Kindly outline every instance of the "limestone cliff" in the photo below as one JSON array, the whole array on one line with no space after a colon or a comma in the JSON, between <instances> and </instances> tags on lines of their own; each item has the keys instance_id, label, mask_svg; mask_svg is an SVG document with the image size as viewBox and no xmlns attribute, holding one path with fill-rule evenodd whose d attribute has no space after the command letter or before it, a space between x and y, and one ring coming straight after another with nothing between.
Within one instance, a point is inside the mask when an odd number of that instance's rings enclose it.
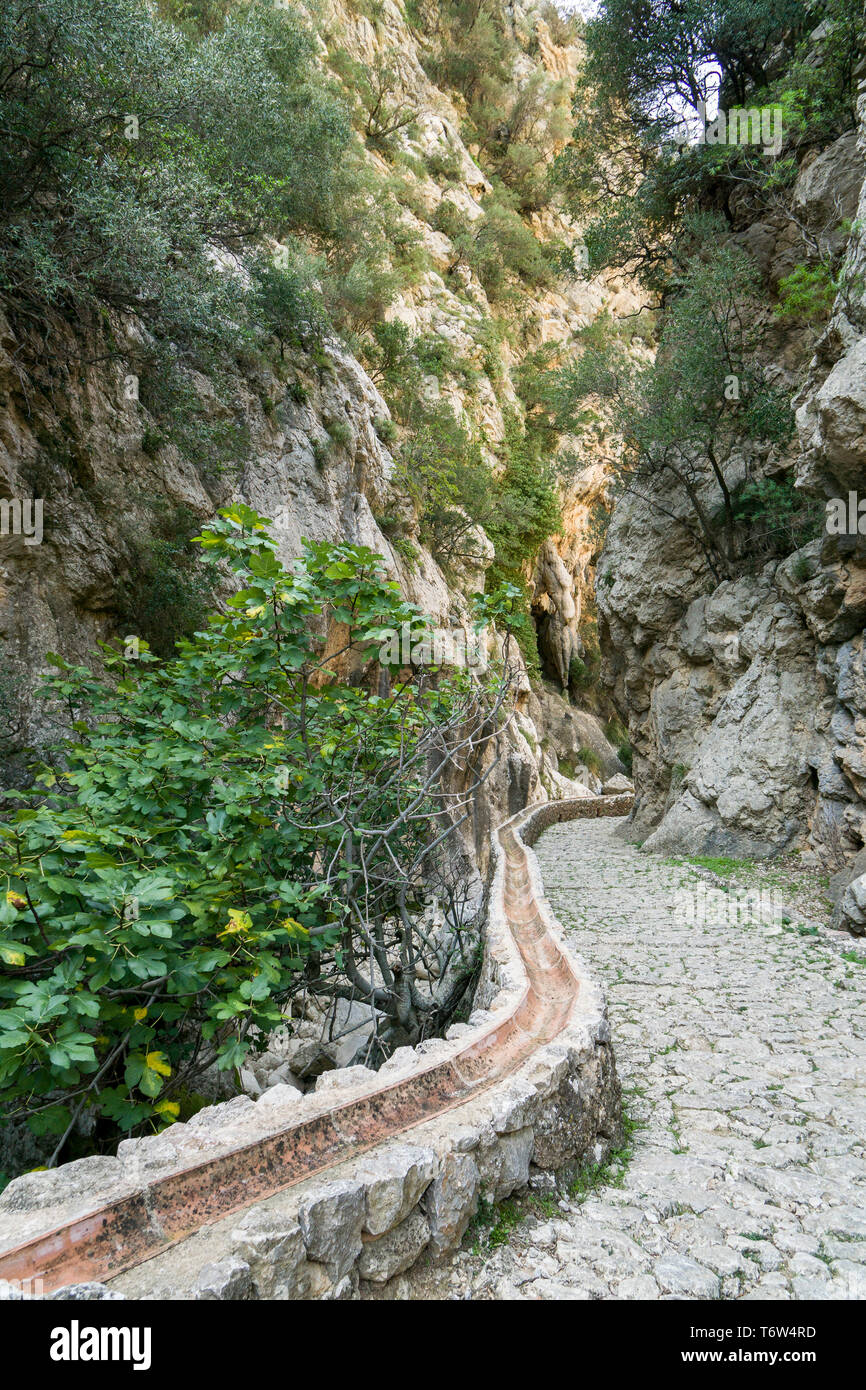
<instances>
[{"instance_id":1,"label":"limestone cliff","mask_svg":"<svg viewBox=\"0 0 866 1390\"><path fill-rule=\"evenodd\" d=\"M600 567L599 605L607 678L630 722L638 797L632 830L651 849L678 852L767 856L789 848L808 848L838 870L866 841L866 688L863 645L866 620L866 543L861 535L823 535L783 558L757 559L748 573L716 584L692 540L648 499L626 496L614 511ZM861 84L860 130L803 159L791 194L790 215L758 222L734 208L734 237L756 256L771 295L803 251L802 239L853 224L833 314L816 342L803 330L777 336L775 362L778 378L796 399L797 436L784 457L767 451L738 459L739 466L765 478L793 469L797 488L821 503L866 487L866 306L862 274L866 253L862 230L866 201L866 92Z\"/></svg>"},{"instance_id":2,"label":"limestone cliff","mask_svg":"<svg viewBox=\"0 0 866 1390\"><path fill-rule=\"evenodd\" d=\"M235 497L273 519L284 556L298 555L302 539L346 539L378 550L407 595L445 625L466 619L468 594L483 586L483 565L446 574L418 538L410 505L394 484L395 429L385 400L356 354L334 338L319 355L295 352L270 364L238 362L230 384L231 412L203 370L194 373L195 407L234 439L220 465L191 459L130 389L128 358L147 332L135 318L107 311L98 329L57 321L23 332L0 320L0 496L44 498L44 536L39 546L11 534L0 538L0 644L2 655L0 736L8 778L20 779L28 752L50 733L50 714L34 694L48 651L91 663L97 642L132 630L126 598L144 561L178 515L192 520L187 533ZM322 66L342 76L348 100L354 97L344 55L372 70L382 63L395 64L401 96L413 111L412 127L400 132L402 222L422 242L423 271L391 304L385 316L436 340L468 365L463 377L429 375L423 389L446 398L480 429L491 468L495 468L507 409L520 408L513 375L522 358L546 342L565 343L604 307L615 307L627 292L619 281L589 282L577 271L519 304L519 330L486 350L485 333L497 314L476 274L463 264L451 274L455 254L440 207L448 201L472 222L491 183L461 135L462 97L430 81L423 62L426 39L395 0L362 11L348 0L334 0L314 13ZM574 762L578 747L595 745L598 770L620 771L614 752L592 720L579 736L559 705L549 733L527 683L507 754L490 788L493 801L516 805L572 785L559 779L559 759L588 786L594 774ZM579 649L580 594L590 556L572 527L563 540L547 542L534 578L534 605L545 620L543 651L549 672L566 685L570 658ZM579 60L579 45L555 43L541 6L530 3L508 7L520 51L518 80L538 74L563 83L556 101L567 111L568 86ZM526 215L538 234L578 235L551 208ZM393 149L387 160L375 139L368 139L365 158L383 180L393 175ZM567 490L566 517L575 516L588 487L585 477ZM396 512L403 519L399 541L388 521Z\"/></svg>"}]
</instances>

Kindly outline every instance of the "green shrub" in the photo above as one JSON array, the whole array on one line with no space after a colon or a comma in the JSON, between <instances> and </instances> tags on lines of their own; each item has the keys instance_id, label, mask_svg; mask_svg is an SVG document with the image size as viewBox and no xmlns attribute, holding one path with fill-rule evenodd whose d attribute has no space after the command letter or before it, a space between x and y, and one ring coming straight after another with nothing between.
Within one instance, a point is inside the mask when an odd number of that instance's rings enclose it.
<instances>
[{"instance_id":1,"label":"green shrub","mask_svg":"<svg viewBox=\"0 0 866 1390\"><path fill-rule=\"evenodd\" d=\"M460 362L455 347L449 339L437 333L419 334L413 341L413 354L418 367L423 374L434 376L440 380L459 371Z\"/></svg>"},{"instance_id":2,"label":"green shrub","mask_svg":"<svg viewBox=\"0 0 866 1390\"><path fill-rule=\"evenodd\" d=\"M141 637L157 656L170 657L178 640L191 636L196 629L204 625L207 613L213 608L219 584L219 575L214 565L204 561L189 539L199 530L196 516L185 507L155 509L153 534L143 539L133 539L128 573L119 584L116 602L117 623L124 634Z\"/></svg>"},{"instance_id":3,"label":"green shrub","mask_svg":"<svg viewBox=\"0 0 866 1390\"><path fill-rule=\"evenodd\" d=\"M450 143L446 146L437 146L425 156L426 169L434 180L447 183L459 181L462 171L462 158L457 149Z\"/></svg>"},{"instance_id":4,"label":"green shrub","mask_svg":"<svg viewBox=\"0 0 866 1390\"><path fill-rule=\"evenodd\" d=\"M462 133L467 144L480 147L479 159L488 174L500 180L511 189L521 210L536 208L548 200L547 162L568 131L567 83L552 80L539 65L527 75L525 68L525 49L504 8L494 0L447 0L436 7L435 40L421 57L431 78L440 85L457 89L466 100L467 116ZM556 32L564 35L563 25L556 21ZM529 52L537 52L537 46L529 42Z\"/></svg>"},{"instance_id":5,"label":"green shrub","mask_svg":"<svg viewBox=\"0 0 866 1390\"><path fill-rule=\"evenodd\" d=\"M727 479L746 442L786 445L795 429L789 395L772 380L763 351L758 272L752 261L736 246L716 244L713 220L699 219L691 224L701 247L684 265L662 321L658 352L653 363L636 363L618 336L602 321L583 334L584 350L560 369L546 409L556 428L573 431L585 425L587 404L604 403L608 427L624 441L620 454L622 485L649 497L650 504L666 511L671 495L681 500L683 521L714 579L735 576L750 559L755 537L738 526L742 515Z\"/></svg>"},{"instance_id":6,"label":"green shrub","mask_svg":"<svg viewBox=\"0 0 866 1390\"><path fill-rule=\"evenodd\" d=\"M396 535L390 538L390 543L392 547L408 565L414 566L418 559L419 553L417 548L408 537L400 535Z\"/></svg>"},{"instance_id":7,"label":"green shrub","mask_svg":"<svg viewBox=\"0 0 866 1390\"><path fill-rule=\"evenodd\" d=\"M366 138L375 145L386 145L395 134L412 126L416 118L416 108L404 89L398 64L393 53L383 52L370 64L359 61L342 48L330 52L329 61L340 77L357 110L360 126Z\"/></svg>"},{"instance_id":8,"label":"green shrub","mask_svg":"<svg viewBox=\"0 0 866 1390\"><path fill-rule=\"evenodd\" d=\"M840 284L827 264L821 263L814 267L799 265L779 282L779 301L775 311L777 318L819 324L825 322L831 313Z\"/></svg>"},{"instance_id":9,"label":"green shrub","mask_svg":"<svg viewBox=\"0 0 866 1390\"><path fill-rule=\"evenodd\" d=\"M617 755L625 768L628 775L631 776L633 768L633 751L632 746L628 739L617 746Z\"/></svg>"},{"instance_id":10,"label":"green shrub","mask_svg":"<svg viewBox=\"0 0 866 1390\"><path fill-rule=\"evenodd\" d=\"M222 27L234 0L157 0L157 8L160 15L171 21L190 35L196 37L212 32Z\"/></svg>"},{"instance_id":11,"label":"green shrub","mask_svg":"<svg viewBox=\"0 0 866 1390\"><path fill-rule=\"evenodd\" d=\"M597 653L593 654L585 653L587 660L575 656L570 659L568 674L568 685L573 694L577 695L593 688L597 684L600 668L600 659Z\"/></svg>"},{"instance_id":12,"label":"green shrub","mask_svg":"<svg viewBox=\"0 0 866 1390\"><path fill-rule=\"evenodd\" d=\"M482 362L484 373L495 386L501 384L504 377L503 348L508 335L508 326L502 318L485 317L472 326L472 335L482 354Z\"/></svg>"},{"instance_id":13,"label":"green shrub","mask_svg":"<svg viewBox=\"0 0 866 1390\"><path fill-rule=\"evenodd\" d=\"M356 331L363 332L382 317L403 283L399 271L389 264L384 253L388 243L380 236L362 248L352 248L351 253L338 258L324 287L325 298L328 309L335 321Z\"/></svg>"},{"instance_id":14,"label":"green shrub","mask_svg":"<svg viewBox=\"0 0 866 1390\"><path fill-rule=\"evenodd\" d=\"M171 344L155 341L143 347L138 365L140 405L155 423L146 426L141 447L153 456L165 445L171 444L192 464L202 478L215 480L227 472L237 471L249 451L249 424L243 396L239 395L237 379L214 354L197 354L197 370L207 370L212 394L200 392L194 372L172 350Z\"/></svg>"},{"instance_id":15,"label":"green shrub","mask_svg":"<svg viewBox=\"0 0 866 1390\"><path fill-rule=\"evenodd\" d=\"M602 762L600 757L596 751L587 746L582 746L578 748L576 756L578 761L583 764L586 768L596 776L600 775L602 767Z\"/></svg>"},{"instance_id":16,"label":"green shrub","mask_svg":"<svg viewBox=\"0 0 866 1390\"><path fill-rule=\"evenodd\" d=\"M531 594L525 578L525 571L546 538L557 531L561 524L561 503L556 470L539 437L528 432L515 415L506 414L505 461L498 479L493 509L484 526L495 547L495 557L486 574L486 588L490 593L506 583L520 596L515 603L513 630L530 674L535 677L540 676L537 636L531 610Z\"/></svg>"},{"instance_id":17,"label":"green shrub","mask_svg":"<svg viewBox=\"0 0 866 1390\"><path fill-rule=\"evenodd\" d=\"M195 407L190 371L210 377L224 421L233 411L237 371L275 347L320 354L322 339L333 328L362 332L382 317L398 290L417 282L427 265L426 252L380 172L369 165L343 102L317 62L315 37L298 5L285 7L263 0L237 5L221 0L161 0L157 8L136 0L11 0L0 15L0 50L6 56L0 83L0 123L6 135L0 155L0 278L14 327L55 312L110 333L110 311L137 315L148 331L125 350L132 371L143 377L156 360L149 409L156 425L196 465L209 452L215 473L214 425ZM21 366L35 369L39 339L31 333ZM270 258L261 249L277 241L280 246Z\"/></svg>"},{"instance_id":18,"label":"green shrub","mask_svg":"<svg viewBox=\"0 0 866 1390\"><path fill-rule=\"evenodd\" d=\"M410 370L413 358L412 337L408 326L399 319L374 323L371 328L369 337L362 342L361 349L368 372L373 380L392 390L396 390Z\"/></svg>"},{"instance_id":19,"label":"green shrub","mask_svg":"<svg viewBox=\"0 0 866 1390\"><path fill-rule=\"evenodd\" d=\"M375 516L376 523L387 538L393 550L410 566L414 566L418 558L418 549L406 533L409 529L409 523L406 518L389 514Z\"/></svg>"},{"instance_id":20,"label":"green shrub","mask_svg":"<svg viewBox=\"0 0 866 1390\"><path fill-rule=\"evenodd\" d=\"M327 431L334 445L345 450L349 449L353 443L354 439L353 431L347 421L340 419L326 421Z\"/></svg>"},{"instance_id":21,"label":"green shrub","mask_svg":"<svg viewBox=\"0 0 866 1390\"><path fill-rule=\"evenodd\" d=\"M481 556L474 528L485 525L494 507L494 485L491 471L484 461L479 440L468 427L457 419L448 404L436 404L419 411L413 428L399 449L397 479L414 503L418 516L420 537L440 563L450 566L460 561L477 561Z\"/></svg>"},{"instance_id":22,"label":"green shrub","mask_svg":"<svg viewBox=\"0 0 866 1390\"><path fill-rule=\"evenodd\" d=\"M605 736L609 743L613 745L619 758L629 775L631 775L633 760L633 751L628 736L627 730L616 716L608 721L605 730Z\"/></svg>"},{"instance_id":23,"label":"green shrub","mask_svg":"<svg viewBox=\"0 0 866 1390\"><path fill-rule=\"evenodd\" d=\"M13 306L74 303L80 313L106 305L141 314L156 333L185 346L202 340L236 344L242 321L243 288L239 277L213 266L212 246L244 252L268 226L325 229L335 207L340 154L350 135L344 113L317 74L312 36L294 10L279 11L262 2L228 9L223 22L195 37L186 35L137 0L47 0L38 6L11 0L0 18L0 43L10 73L0 92L0 121L7 135L0 164L0 268Z\"/></svg>"},{"instance_id":24,"label":"green shrub","mask_svg":"<svg viewBox=\"0 0 866 1390\"><path fill-rule=\"evenodd\" d=\"M374 429L380 441L387 445L391 445L396 441L397 435L397 428L393 420L387 416L376 416L373 421Z\"/></svg>"},{"instance_id":25,"label":"green shrub","mask_svg":"<svg viewBox=\"0 0 866 1390\"><path fill-rule=\"evenodd\" d=\"M486 292L492 299L515 300L519 286L527 284L535 288L548 288L554 280L549 247L544 246L520 216L506 190L500 187L499 191L484 201L484 216L454 236L455 251L476 273Z\"/></svg>"},{"instance_id":26,"label":"green shrub","mask_svg":"<svg viewBox=\"0 0 866 1390\"><path fill-rule=\"evenodd\" d=\"M459 236L467 234L471 225L466 215L450 197L442 197L438 203L433 218L433 227L453 241Z\"/></svg>"},{"instance_id":27,"label":"green shrub","mask_svg":"<svg viewBox=\"0 0 866 1390\"><path fill-rule=\"evenodd\" d=\"M258 1037L282 1022L287 1003L298 989L336 990L347 953L362 960L372 938L386 981L369 999L416 1035L457 1006L475 967L477 941L456 933L450 984L432 1010L420 1015L389 967L403 947L384 932L401 930L401 912L418 912L417 884L437 881L425 855L438 805L426 773L450 720L463 734L474 700L463 677L378 697L377 689L322 680L324 619L345 625L349 650L375 654L385 631L407 622L417 637L424 621L384 577L378 555L348 545L311 545L291 572L282 569L262 518L242 505L227 510L200 539L205 553L232 566L241 585L222 612L163 663L142 647L136 661L106 649L104 681L57 658L48 690L73 721L69 735L31 789L4 794L6 814L0 833L0 1096L6 1121L25 1116L34 1132L56 1136L55 1158L75 1123L86 1116L96 1126L94 1143L112 1144L121 1133L171 1123L204 1064L237 1069Z\"/></svg>"},{"instance_id":28,"label":"green shrub","mask_svg":"<svg viewBox=\"0 0 866 1390\"><path fill-rule=\"evenodd\" d=\"M529 677L533 680L540 680L542 675L536 630L531 607L532 591L522 575L501 565L495 559L485 574L485 585L488 593L507 591L510 596L510 628L523 659Z\"/></svg>"},{"instance_id":29,"label":"green shrub","mask_svg":"<svg viewBox=\"0 0 866 1390\"><path fill-rule=\"evenodd\" d=\"M824 0L813 11L814 18L808 27L811 32L802 38L790 63L768 86L766 94L768 101L781 103L784 111L784 128L794 139L817 145L829 144L840 134L856 124L855 96L856 88L855 71L862 42L862 9L857 0ZM814 20L820 16L821 24L815 27Z\"/></svg>"},{"instance_id":30,"label":"green shrub","mask_svg":"<svg viewBox=\"0 0 866 1390\"><path fill-rule=\"evenodd\" d=\"M472 104L470 113L472 123L481 147L481 160L492 176L501 181L514 194L515 204L522 212L538 209L550 200L552 189L548 167L555 150L564 142L569 132L570 119L567 82L552 80L540 66L528 76L502 84L492 100L486 92L485 99Z\"/></svg>"},{"instance_id":31,"label":"green shrub","mask_svg":"<svg viewBox=\"0 0 866 1390\"><path fill-rule=\"evenodd\" d=\"M786 475L779 479L762 479L747 483L737 492L734 502L734 511L737 521L748 529L749 544L756 553L771 553L786 555L821 534L824 514L820 503L795 489L793 476Z\"/></svg>"},{"instance_id":32,"label":"green shrub","mask_svg":"<svg viewBox=\"0 0 866 1390\"><path fill-rule=\"evenodd\" d=\"M144 431L142 436L141 445L142 452L152 458L156 457L161 449L167 441L165 435L157 429L147 427Z\"/></svg>"},{"instance_id":33,"label":"green shrub","mask_svg":"<svg viewBox=\"0 0 866 1390\"><path fill-rule=\"evenodd\" d=\"M505 463L498 480L496 507L487 528L496 548L497 563L515 573L537 553L545 539L561 527L561 503L556 469L539 440L525 429L514 415L506 416L505 447Z\"/></svg>"},{"instance_id":34,"label":"green shrub","mask_svg":"<svg viewBox=\"0 0 866 1390\"><path fill-rule=\"evenodd\" d=\"M320 344L331 326L321 296L317 281L322 276L322 263L308 255L300 245L283 245L278 261L259 259L253 269L253 288L250 306L258 324L276 339L283 359L286 347L301 349Z\"/></svg>"},{"instance_id":35,"label":"green shrub","mask_svg":"<svg viewBox=\"0 0 866 1390\"><path fill-rule=\"evenodd\" d=\"M862 7L858 0L747 0L700 0L688 6L667 3L647 8L628 0L603 0L586 29L587 52L575 95L573 136L556 161L555 178L574 215L583 219L591 269L629 266L647 286L664 290L688 246L684 220L702 207L723 207L736 189L749 198L755 217L763 207L778 212L784 201L778 196L796 178L798 147L821 148L855 125L856 70L862 31ZM719 72L724 74L719 98L722 109L780 107L787 158L766 157L760 147L732 144L682 144L686 121L696 118L699 100L709 100ZM599 147L621 151L616 168L598 162Z\"/></svg>"},{"instance_id":36,"label":"green shrub","mask_svg":"<svg viewBox=\"0 0 866 1390\"><path fill-rule=\"evenodd\" d=\"M405 168L417 178L421 179L426 176L427 166L424 159L410 150L400 148L394 151L392 158L393 164L397 170Z\"/></svg>"}]
</instances>

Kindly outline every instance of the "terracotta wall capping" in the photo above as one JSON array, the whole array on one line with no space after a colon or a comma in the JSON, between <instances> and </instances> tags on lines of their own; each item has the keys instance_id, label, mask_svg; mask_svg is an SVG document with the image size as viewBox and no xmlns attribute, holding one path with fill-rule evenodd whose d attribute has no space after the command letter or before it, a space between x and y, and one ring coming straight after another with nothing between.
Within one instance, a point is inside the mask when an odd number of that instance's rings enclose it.
<instances>
[{"instance_id":1,"label":"terracotta wall capping","mask_svg":"<svg viewBox=\"0 0 866 1390\"><path fill-rule=\"evenodd\" d=\"M603 995L583 963L566 946L546 899L532 845L543 830L559 820L628 813L633 797L616 795L544 803L518 813L493 833L494 868L480 984L470 1021L450 1027L447 1037L399 1050L377 1073L355 1067L328 1074L309 1095L275 1085L255 1102L244 1096L214 1106L156 1136L122 1142L115 1157L92 1157L15 1179L0 1196L0 1280L43 1279L45 1292L112 1281L112 1295L209 1298L344 1298L400 1277L424 1251L438 1257L458 1245L481 1197L497 1202L531 1181L601 1159L618 1138L620 1101ZM97 1286L87 1296L109 1296Z\"/></svg>"}]
</instances>

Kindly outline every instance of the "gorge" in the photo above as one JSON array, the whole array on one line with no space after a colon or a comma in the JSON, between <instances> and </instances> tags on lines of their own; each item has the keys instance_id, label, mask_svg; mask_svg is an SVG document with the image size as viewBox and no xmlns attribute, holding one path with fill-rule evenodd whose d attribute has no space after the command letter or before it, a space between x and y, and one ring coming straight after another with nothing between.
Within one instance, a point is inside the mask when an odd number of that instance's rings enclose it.
<instances>
[{"instance_id":1,"label":"gorge","mask_svg":"<svg viewBox=\"0 0 866 1390\"><path fill-rule=\"evenodd\" d=\"M650 1297L813 1297L831 1268L829 1297L862 1298L862 1261L831 1243L862 1238L862 937L866 932L866 538L858 521L866 484L866 85L862 14L853 0L763 0L645 13L630 0L606 0L586 14L534 0L49 0L11 3L0 24L4 212L0 221L0 822L0 1160L3 1251L104 1176L106 1203L123 1162L152 1175L259 1133L250 1106L321 1111L389 1074L408 1077L516 987L492 947L499 828L537 808L578 805L537 850L568 956L574 901L593 900L615 1029L664 1099L659 1047L696 1031L687 990L647 1018L621 1016L604 885L589 881L583 857L651 881L651 906L624 914L623 961L643 978L643 955L710 951L715 924L684 936L661 897L697 880L734 896L762 884L776 896L737 960L737 924L723 923L725 1025L756 1088L800 1085L801 1054L828 1077L809 1124L835 1106L846 1164L821 1129L788 1192L748 1177L773 1203L802 1202L777 1239L769 1222L760 1276L697 1204L662 1250L613 1218L619 1253L575 1261L567 1184L626 1160L602 1001L587 1052L568 1054L588 1120L562 1102L563 1074L537 1083L540 1109L475 1138L472 1178L447 1240L449 1186L425 1158L387 1227L358 1223L355 1196L314 1219L352 1233L336 1255L322 1233L280 1231L296 1272L274 1293L271 1230L218 1239L219 1278L160 1255L164 1297L413 1297L523 1297L509 1240L484 1275L467 1245L489 1205L554 1203L532 1260L556 1257L535 1297ZM789 991L788 952L824 950L808 967L845 1007L801 1015L821 1044L779 1039L790 1068L732 1027L767 930L779 948L767 972ZM765 1128L700 1042L684 1088L734 1087L718 1112L750 1148ZM686 1185L707 1192L745 1161L693 1133ZM813 1231L804 1212L817 1171L842 1215ZM788 1173L797 1135L778 1132L761 1173ZM440 637L423 658L397 639L425 622ZM593 926L581 917L579 951L594 979ZM538 1135L573 1128L555 1163Z\"/></svg>"}]
</instances>

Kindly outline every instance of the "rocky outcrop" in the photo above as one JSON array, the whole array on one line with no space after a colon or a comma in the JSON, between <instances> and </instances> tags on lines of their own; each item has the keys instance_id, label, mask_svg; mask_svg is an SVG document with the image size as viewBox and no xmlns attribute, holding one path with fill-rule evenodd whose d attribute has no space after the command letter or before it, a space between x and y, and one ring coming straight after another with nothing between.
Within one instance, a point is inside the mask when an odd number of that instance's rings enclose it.
<instances>
[{"instance_id":1,"label":"rocky outcrop","mask_svg":"<svg viewBox=\"0 0 866 1390\"><path fill-rule=\"evenodd\" d=\"M471 593L483 586L483 569L446 574L419 539L410 508L394 484L394 426L386 401L360 361L340 342L330 339L319 353L241 360L220 393L202 371L191 372L189 414L223 426L232 439L219 464L178 447L177 436L196 422L179 418L176 432L147 408L129 369L147 343L141 322L108 311L97 325L53 323L48 342L31 341L0 318L0 499L34 497L44 500L44 534L38 546L14 535L0 535L0 782L24 781L30 752L58 733L54 710L35 695L49 652L99 668L98 642L133 632L123 605L143 555L166 540L169 519L183 514L192 532L231 500L242 500L272 519L284 561L299 555L303 540L345 540L377 550L406 596L444 625L466 624ZM435 216L444 198L476 220L491 185L460 133L464 115L459 96L437 87L423 70L421 44L400 5L384 0L373 20L342 0L332 0L317 19L323 65L341 50L364 63L394 62L418 121L398 137L405 226L418 236L429 260L414 284L399 295L386 313L459 354L471 368L472 381L426 379L424 390L443 397L478 426L492 467L504 434L504 412L519 405L513 378L522 355L548 342L566 343L603 308L632 307L621 281L588 281L579 271L520 303L520 349L504 341L490 353L483 336L498 311L468 267L449 275L454 249ZM485 752L487 778L465 833L463 871L481 899L488 870L490 829L502 816L551 797L588 795L622 768L597 719L576 711L553 690L535 696L523 674L512 720ZM574 485L567 500L565 535L546 545L534 588L534 610L549 614L545 660L561 686L567 685L570 656L580 650L581 595L589 581L590 552L578 538L580 519L599 494L601 480L593 474ZM249 1097L316 1087L320 1075L354 1060L370 1022L315 1016L292 1019L291 1043L279 1038L244 1069L243 1086ZM524 77L542 68L551 78L572 80L577 50L554 43L540 7L529 3L511 7L513 21L525 36ZM0 1170L13 1171L43 1160L34 1140L4 1133L0 1143ZM574 234L549 208L531 218L539 235ZM382 178L393 179L396 168L371 141L366 158ZM201 1087L211 1101L225 1098L225 1077L211 1077ZM396 539L389 518L407 522ZM479 544L489 562L491 547L482 535Z\"/></svg>"},{"instance_id":2,"label":"rocky outcrop","mask_svg":"<svg viewBox=\"0 0 866 1390\"><path fill-rule=\"evenodd\" d=\"M533 579L532 609L537 631L539 652L547 673L565 689L570 683L573 662L585 656L585 644L582 634L588 606L591 602L600 540L595 515L599 509L605 516L611 505L609 472L603 463L597 462L584 467L564 485L562 533L545 541L537 558Z\"/></svg>"},{"instance_id":3,"label":"rocky outcrop","mask_svg":"<svg viewBox=\"0 0 866 1390\"><path fill-rule=\"evenodd\" d=\"M388 519L407 510L393 485L393 458L385 440L395 436L387 405L359 361L334 340L318 358L290 352L290 361L240 366L224 397L230 399L239 442L218 467L191 463L130 387L129 360L146 335L137 321L107 314L103 324L90 330L57 323L51 327L50 369L34 374L22 370L31 346L0 320L0 498L44 498L44 535L41 545L26 546L20 536L0 535L0 739L11 777L22 774L27 743L38 745L51 730L50 714L33 694L48 650L77 661L92 661L95 646L123 626L121 595L146 547L164 537L167 517L182 509L196 524L236 497L272 518L285 558L298 555L302 540L341 539L368 545L382 554L406 594L443 624L466 620L466 594L483 587L483 570L446 576L408 526L415 557L393 539ZM482 337L498 311L469 267L453 275L454 245L438 227L436 212L445 197L475 220L491 185L461 135L462 98L431 83L423 65L425 37L412 28L401 5L386 1L372 18L342 0L330 0L318 22L322 63L332 64L340 53L370 65L395 64L404 98L418 119L398 136L405 227L420 238L429 263L413 285L400 293L386 313L458 354L473 370L472 384L429 377L424 389L446 398L478 426L493 467L504 433L504 411L519 405L512 377L522 355L550 341L565 344L603 309L629 300L621 281L587 281L578 271L520 303L521 351L502 341L491 359ZM551 674L566 686L570 658L580 650L581 590L587 583L588 554L580 538L582 515L602 486L595 474L570 486L564 536L545 545L534 585L534 608L543 628L542 650ZM579 48L554 43L541 6L528 2L509 9L509 22L520 39L522 75L572 80ZM192 374L198 408L211 423L231 414L201 372ZM551 208L530 219L539 235L576 234ZM373 141L366 152L372 169L385 180L395 172Z\"/></svg>"},{"instance_id":4,"label":"rocky outcrop","mask_svg":"<svg viewBox=\"0 0 866 1390\"><path fill-rule=\"evenodd\" d=\"M766 856L807 844L837 870L866 842L866 681L864 677L864 627L866 623L866 540L860 535L829 535L739 578L716 584L684 529L645 500L628 495L617 504L605 543L598 594L605 674L620 710L628 711L638 798L630 831L648 849L693 854ZM863 291L866 124L858 134L845 135L826 151L803 162L793 194L794 215L822 236L860 201L833 316L809 359L803 338L780 345L780 370L796 398L798 437L793 458L797 488L822 501L866 490L866 299ZM780 228L754 224L736 237L755 254L772 284L804 255ZM758 477L779 469L779 459L751 459ZM838 920L852 926L856 916L839 913ZM866 121L866 93L859 106Z\"/></svg>"},{"instance_id":5,"label":"rocky outcrop","mask_svg":"<svg viewBox=\"0 0 866 1390\"><path fill-rule=\"evenodd\" d=\"M200 521L237 496L272 518L285 555L298 555L302 539L343 539L371 546L398 565L373 515L382 509L393 466L391 455L376 433L376 422L387 417L387 406L359 364L335 343L329 345L326 365L282 378L269 369L236 381L249 450L217 476L193 467L169 439L153 439L153 422L134 400L125 399L123 349L138 326L117 321L112 344L96 335L83 340L68 330L51 391L23 390L15 359L23 346L0 321L0 495L44 498L42 542L29 548L18 535L0 537L0 622L5 686L30 737L38 743L47 718L32 693L47 651L55 650L73 661L91 659L97 643L118 631L119 594L139 545L162 534L166 512L181 507ZM442 575L430 563L406 578L406 589L440 620L448 614L450 596ZM64 353L70 361L83 354L96 362L75 375L61 364ZM120 358L111 371L100 360L107 354ZM208 382L200 379L202 398L208 400Z\"/></svg>"}]
</instances>

